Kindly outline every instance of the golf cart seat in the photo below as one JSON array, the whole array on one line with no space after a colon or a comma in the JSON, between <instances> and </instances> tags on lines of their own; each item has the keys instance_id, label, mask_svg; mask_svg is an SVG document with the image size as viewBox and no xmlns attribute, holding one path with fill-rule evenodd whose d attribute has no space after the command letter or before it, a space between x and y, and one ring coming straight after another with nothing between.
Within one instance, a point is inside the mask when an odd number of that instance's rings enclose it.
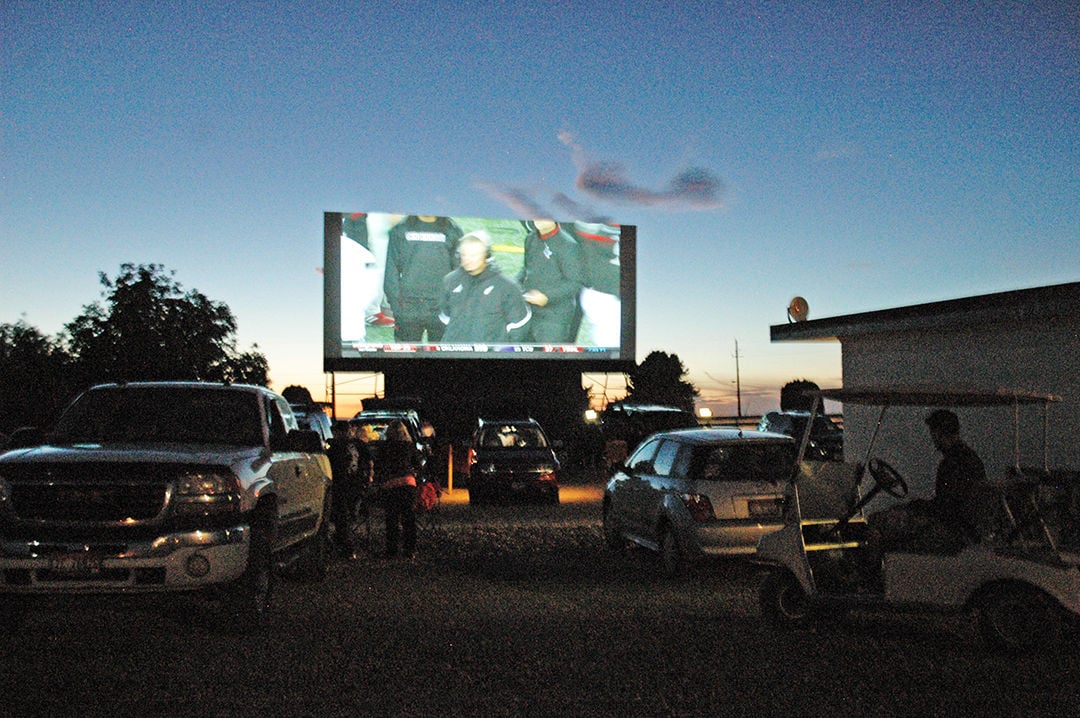
<instances>
[{"instance_id":1,"label":"golf cart seat","mask_svg":"<svg viewBox=\"0 0 1080 718\"><path fill-rule=\"evenodd\" d=\"M997 544L1006 540L1017 526L1003 487L984 483L973 486L965 503L965 513L968 518L968 539L976 543Z\"/></svg>"}]
</instances>

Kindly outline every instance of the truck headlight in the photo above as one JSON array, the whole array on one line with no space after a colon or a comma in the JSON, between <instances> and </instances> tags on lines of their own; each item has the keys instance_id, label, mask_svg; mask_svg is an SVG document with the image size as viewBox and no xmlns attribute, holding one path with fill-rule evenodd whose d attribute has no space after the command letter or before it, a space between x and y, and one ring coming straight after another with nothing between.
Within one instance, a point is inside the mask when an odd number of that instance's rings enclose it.
<instances>
[{"instance_id":1,"label":"truck headlight","mask_svg":"<svg viewBox=\"0 0 1080 718\"><path fill-rule=\"evenodd\" d=\"M240 485L237 478L231 473L213 471L201 471L182 474L174 482L172 496L174 513L179 516L207 516L213 514L239 512L241 501Z\"/></svg>"}]
</instances>

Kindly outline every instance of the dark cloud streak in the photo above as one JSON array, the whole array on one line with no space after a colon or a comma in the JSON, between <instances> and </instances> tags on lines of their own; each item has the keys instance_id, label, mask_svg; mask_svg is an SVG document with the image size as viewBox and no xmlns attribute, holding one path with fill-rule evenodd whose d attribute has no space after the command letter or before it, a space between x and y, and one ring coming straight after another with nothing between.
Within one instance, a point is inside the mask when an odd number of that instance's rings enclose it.
<instances>
[{"instance_id":1,"label":"dark cloud streak","mask_svg":"<svg viewBox=\"0 0 1080 718\"><path fill-rule=\"evenodd\" d=\"M722 208L725 204L726 185L715 173L707 168L693 167L680 171L660 190L645 188L630 180L623 165L615 161L589 161L584 150L570 132L561 132L558 139L571 150L573 161L578 173L574 183L576 188L586 195L599 201L628 205L663 209L699 211ZM522 218L554 218L537 197L539 191L497 185L487 182L476 185L490 195L506 204ZM558 219L580 219L590 221L610 221L606 216L562 192L554 192L549 201L570 217L559 214Z\"/></svg>"}]
</instances>

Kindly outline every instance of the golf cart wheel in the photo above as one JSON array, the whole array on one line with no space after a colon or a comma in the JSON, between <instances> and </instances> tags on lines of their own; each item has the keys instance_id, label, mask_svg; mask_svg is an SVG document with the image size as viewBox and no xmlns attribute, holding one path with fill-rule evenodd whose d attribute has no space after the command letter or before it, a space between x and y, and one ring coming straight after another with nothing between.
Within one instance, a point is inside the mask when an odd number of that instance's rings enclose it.
<instances>
[{"instance_id":1,"label":"golf cart wheel","mask_svg":"<svg viewBox=\"0 0 1080 718\"><path fill-rule=\"evenodd\" d=\"M794 576L791 572L775 570L770 572L763 581L759 589L759 604L763 615L767 621L775 627L787 629L804 627L811 622L811 610L809 598Z\"/></svg>"},{"instance_id":2,"label":"golf cart wheel","mask_svg":"<svg viewBox=\"0 0 1080 718\"><path fill-rule=\"evenodd\" d=\"M1052 646L1060 640L1063 624L1061 611L1053 600L1041 592L1026 586L1002 586L994 589L982 597L978 604L978 627L981 637L992 649L1008 652L1024 652Z\"/></svg>"}]
</instances>

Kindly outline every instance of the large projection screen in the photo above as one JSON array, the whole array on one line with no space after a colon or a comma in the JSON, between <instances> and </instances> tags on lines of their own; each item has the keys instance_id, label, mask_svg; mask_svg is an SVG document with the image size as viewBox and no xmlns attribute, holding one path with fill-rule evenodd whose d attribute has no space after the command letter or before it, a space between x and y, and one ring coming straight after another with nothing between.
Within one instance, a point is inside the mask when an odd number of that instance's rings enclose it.
<instances>
[{"instance_id":1,"label":"large projection screen","mask_svg":"<svg viewBox=\"0 0 1080 718\"><path fill-rule=\"evenodd\" d=\"M324 217L324 371L382 371L415 362L461 360L497 362L539 360L572 364L584 371L624 371L633 366L635 353L635 226L604 223L413 215L370 212L325 212Z\"/></svg>"}]
</instances>

